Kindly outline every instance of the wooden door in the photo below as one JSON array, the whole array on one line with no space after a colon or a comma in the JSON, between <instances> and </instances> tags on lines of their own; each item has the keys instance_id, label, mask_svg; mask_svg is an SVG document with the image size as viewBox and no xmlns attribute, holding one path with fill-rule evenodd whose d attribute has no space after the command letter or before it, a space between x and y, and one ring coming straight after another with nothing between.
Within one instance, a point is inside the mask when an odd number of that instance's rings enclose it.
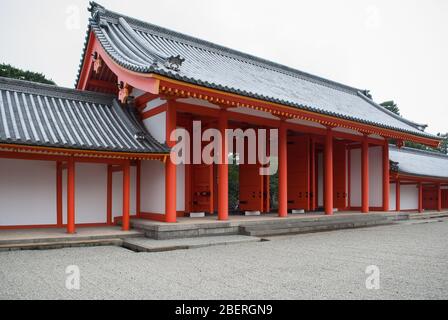
<instances>
[{"instance_id":1,"label":"wooden door","mask_svg":"<svg viewBox=\"0 0 448 320\"><path fill-rule=\"evenodd\" d=\"M264 193L264 180L263 176L259 173L260 165L258 164L239 164L239 206L241 211L263 211Z\"/></svg>"},{"instance_id":2,"label":"wooden door","mask_svg":"<svg viewBox=\"0 0 448 320\"><path fill-rule=\"evenodd\" d=\"M214 188L213 180L214 182L214 176L213 165L199 164L191 165L192 194L192 212L205 212L212 213L214 210L213 202Z\"/></svg>"},{"instance_id":3,"label":"wooden door","mask_svg":"<svg viewBox=\"0 0 448 320\"><path fill-rule=\"evenodd\" d=\"M288 209L300 209L309 210L310 208L309 200L310 196L309 183L309 171L310 166L309 161L309 136L293 136L288 137L287 164L288 194Z\"/></svg>"},{"instance_id":4,"label":"wooden door","mask_svg":"<svg viewBox=\"0 0 448 320\"><path fill-rule=\"evenodd\" d=\"M334 141L333 159L334 165L334 177L333 181L334 187L334 207L340 210L347 209L347 164L346 147L344 142Z\"/></svg>"}]
</instances>

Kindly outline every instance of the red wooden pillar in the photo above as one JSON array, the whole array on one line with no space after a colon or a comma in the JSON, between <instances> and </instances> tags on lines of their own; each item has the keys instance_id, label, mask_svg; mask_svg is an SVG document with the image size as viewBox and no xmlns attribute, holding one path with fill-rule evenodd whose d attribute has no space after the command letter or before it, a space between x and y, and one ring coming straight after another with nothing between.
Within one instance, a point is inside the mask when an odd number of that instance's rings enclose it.
<instances>
[{"instance_id":1,"label":"red wooden pillar","mask_svg":"<svg viewBox=\"0 0 448 320\"><path fill-rule=\"evenodd\" d=\"M131 162L127 161L123 164L123 199L122 226L122 230L125 231L129 231L130 227L130 163Z\"/></svg>"},{"instance_id":2,"label":"red wooden pillar","mask_svg":"<svg viewBox=\"0 0 448 320\"><path fill-rule=\"evenodd\" d=\"M401 190L400 181L398 178L396 181L396 211L399 212L401 211Z\"/></svg>"},{"instance_id":3,"label":"red wooden pillar","mask_svg":"<svg viewBox=\"0 0 448 320\"><path fill-rule=\"evenodd\" d=\"M327 131L325 141L325 154L324 156L325 160L324 177L325 175L324 192L324 197L325 215L333 215L334 210L333 209L333 204L334 206L333 199L333 133L332 128L327 128Z\"/></svg>"},{"instance_id":4,"label":"red wooden pillar","mask_svg":"<svg viewBox=\"0 0 448 320\"><path fill-rule=\"evenodd\" d=\"M279 196L278 203L278 213L279 217L287 217L288 212L287 193L287 130L286 125L284 120L281 120L279 130L279 147L278 164L279 168L278 187Z\"/></svg>"},{"instance_id":5,"label":"red wooden pillar","mask_svg":"<svg viewBox=\"0 0 448 320\"><path fill-rule=\"evenodd\" d=\"M73 158L69 158L67 166L67 233L72 234L76 233L75 226L75 163Z\"/></svg>"},{"instance_id":6,"label":"red wooden pillar","mask_svg":"<svg viewBox=\"0 0 448 320\"><path fill-rule=\"evenodd\" d=\"M315 167L316 163L315 154L315 142L313 138L311 138L311 143L310 162L310 166L311 176L310 174L311 184L310 197L311 211L315 211L316 209L316 203L315 199L317 195L316 192L316 171Z\"/></svg>"},{"instance_id":7,"label":"red wooden pillar","mask_svg":"<svg viewBox=\"0 0 448 320\"><path fill-rule=\"evenodd\" d=\"M171 153L165 164L165 222L170 223L174 223L177 221L177 217L176 194L177 190L176 185L176 166L174 162L175 153ZM171 101L168 101L168 104L166 114L166 138L167 144L171 149L176 143L176 141L171 141L170 137L172 132L176 129L176 125L177 121L176 111L175 107Z\"/></svg>"},{"instance_id":8,"label":"red wooden pillar","mask_svg":"<svg viewBox=\"0 0 448 320\"><path fill-rule=\"evenodd\" d=\"M439 182L437 185L437 191L438 193L437 198L438 200L437 205L437 209L438 211L442 211L442 192L441 185Z\"/></svg>"},{"instance_id":9,"label":"red wooden pillar","mask_svg":"<svg viewBox=\"0 0 448 320\"><path fill-rule=\"evenodd\" d=\"M140 217L141 213L141 160L137 160L136 163L136 216L139 217Z\"/></svg>"},{"instance_id":10,"label":"red wooden pillar","mask_svg":"<svg viewBox=\"0 0 448 320\"><path fill-rule=\"evenodd\" d=\"M220 162L218 165L218 180L219 178L218 187L218 219L222 221L228 220L228 143L226 134L226 130L228 125L228 117L226 109L221 109L218 121L218 125L222 140L221 143Z\"/></svg>"},{"instance_id":11,"label":"red wooden pillar","mask_svg":"<svg viewBox=\"0 0 448 320\"><path fill-rule=\"evenodd\" d=\"M383 147L383 211L389 211L389 207L390 187L390 178L389 157L389 146L387 138Z\"/></svg>"},{"instance_id":12,"label":"red wooden pillar","mask_svg":"<svg viewBox=\"0 0 448 320\"><path fill-rule=\"evenodd\" d=\"M368 213L369 211L369 150L368 137L369 136L365 135L362 141L362 213Z\"/></svg>"},{"instance_id":13,"label":"red wooden pillar","mask_svg":"<svg viewBox=\"0 0 448 320\"><path fill-rule=\"evenodd\" d=\"M62 177L62 164L61 162L57 162L56 167L57 167L56 172L56 183L57 197L56 202L57 206L57 225L60 229L63 225L63 200L62 193L63 185L62 187L63 182Z\"/></svg>"},{"instance_id":14,"label":"red wooden pillar","mask_svg":"<svg viewBox=\"0 0 448 320\"><path fill-rule=\"evenodd\" d=\"M422 182L419 182L418 187L418 211L419 213L423 213L423 186Z\"/></svg>"},{"instance_id":15,"label":"red wooden pillar","mask_svg":"<svg viewBox=\"0 0 448 320\"><path fill-rule=\"evenodd\" d=\"M108 165L107 180L107 223L108 225L112 225L113 224L112 213L112 181L113 177L112 166L110 165Z\"/></svg>"}]
</instances>

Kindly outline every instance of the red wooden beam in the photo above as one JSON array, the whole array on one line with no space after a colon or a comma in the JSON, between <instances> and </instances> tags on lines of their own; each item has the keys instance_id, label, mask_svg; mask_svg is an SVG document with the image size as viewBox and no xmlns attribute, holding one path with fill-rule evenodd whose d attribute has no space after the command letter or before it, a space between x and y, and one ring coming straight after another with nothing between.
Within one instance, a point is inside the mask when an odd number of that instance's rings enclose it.
<instances>
[{"instance_id":1,"label":"red wooden beam","mask_svg":"<svg viewBox=\"0 0 448 320\"><path fill-rule=\"evenodd\" d=\"M141 115L141 119L144 120L154 116L163 112L166 112L167 108L167 105L165 104L160 106L159 106L147 111L142 113Z\"/></svg>"},{"instance_id":2,"label":"red wooden beam","mask_svg":"<svg viewBox=\"0 0 448 320\"><path fill-rule=\"evenodd\" d=\"M174 97L183 98L192 97L208 101L212 103L226 105L234 107L240 106L253 109L272 113L279 116L290 117L321 123L326 126L341 127L362 132L384 136L395 139L402 139L421 143L436 147L439 143L438 139L427 138L389 129L376 127L377 126L365 124L358 122L321 114L292 107L264 101L253 98L223 92L213 89L206 88L171 79L162 76L152 75L156 78L160 80L160 92L165 95L170 95Z\"/></svg>"},{"instance_id":3,"label":"red wooden beam","mask_svg":"<svg viewBox=\"0 0 448 320\"><path fill-rule=\"evenodd\" d=\"M89 79L88 84L88 86L92 86L98 88L113 92L114 93L118 92L118 89L117 84L110 82L102 80L94 79Z\"/></svg>"},{"instance_id":4,"label":"red wooden beam","mask_svg":"<svg viewBox=\"0 0 448 320\"><path fill-rule=\"evenodd\" d=\"M142 95L134 99L134 104L139 110L143 110L146 106L148 102L158 97L158 95L151 93L147 92Z\"/></svg>"}]
</instances>

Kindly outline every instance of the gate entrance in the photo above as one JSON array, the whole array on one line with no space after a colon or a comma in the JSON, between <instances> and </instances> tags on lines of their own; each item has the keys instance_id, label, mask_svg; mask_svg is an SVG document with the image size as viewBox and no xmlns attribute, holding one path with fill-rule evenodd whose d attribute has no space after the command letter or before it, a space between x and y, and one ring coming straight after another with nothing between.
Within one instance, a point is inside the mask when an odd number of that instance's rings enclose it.
<instances>
[{"instance_id":1,"label":"gate entrance","mask_svg":"<svg viewBox=\"0 0 448 320\"><path fill-rule=\"evenodd\" d=\"M334 172L333 176L334 184L334 207L340 210L346 209L347 207L347 177L347 159L346 146L344 142L335 140L333 145L334 151L333 149Z\"/></svg>"},{"instance_id":2,"label":"gate entrance","mask_svg":"<svg viewBox=\"0 0 448 320\"><path fill-rule=\"evenodd\" d=\"M287 173L288 189L288 209L301 209L309 211L310 209L310 202L309 177L310 160L309 156L310 142L309 136L290 136L288 139L287 163L288 163Z\"/></svg>"},{"instance_id":3,"label":"gate entrance","mask_svg":"<svg viewBox=\"0 0 448 320\"><path fill-rule=\"evenodd\" d=\"M214 213L214 205L213 201L214 195L214 174L213 165L199 164L191 165L191 170L192 176L191 175L192 184L192 212L199 212Z\"/></svg>"}]
</instances>

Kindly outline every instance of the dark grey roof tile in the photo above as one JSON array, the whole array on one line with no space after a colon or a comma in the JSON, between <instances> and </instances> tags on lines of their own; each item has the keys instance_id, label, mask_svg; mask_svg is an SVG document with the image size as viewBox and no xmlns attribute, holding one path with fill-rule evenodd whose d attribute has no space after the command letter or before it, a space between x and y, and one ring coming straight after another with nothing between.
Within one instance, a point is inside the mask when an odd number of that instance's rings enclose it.
<instances>
[{"instance_id":1,"label":"dark grey roof tile","mask_svg":"<svg viewBox=\"0 0 448 320\"><path fill-rule=\"evenodd\" d=\"M398 163L398 171L401 173L417 176L440 178L448 179L448 156L444 154L439 153L408 148L404 147L399 149L391 144L389 155L391 161Z\"/></svg>"},{"instance_id":2,"label":"dark grey roof tile","mask_svg":"<svg viewBox=\"0 0 448 320\"><path fill-rule=\"evenodd\" d=\"M168 153L167 147L159 143L148 133L135 113L135 108L131 106L121 106L113 96L38 84L25 81L9 79L0 77L0 143L13 144L21 144L31 146L40 146L87 150L142 153Z\"/></svg>"},{"instance_id":3,"label":"dark grey roof tile","mask_svg":"<svg viewBox=\"0 0 448 320\"><path fill-rule=\"evenodd\" d=\"M138 20L110 11L95 3L91 3L92 16L86 41L88 41L89 31L93 31L100 43L115 62L129 70L144 73L154 73L195 84L265 100L319 113L421 136L432 138L437 138L420 130L421 126L413 122L392 114L364 95L361 90L319 77L256 57ZM166 67L162 60L179 55L185 60L178 72Z\"/></svg>"}]
</instances>

